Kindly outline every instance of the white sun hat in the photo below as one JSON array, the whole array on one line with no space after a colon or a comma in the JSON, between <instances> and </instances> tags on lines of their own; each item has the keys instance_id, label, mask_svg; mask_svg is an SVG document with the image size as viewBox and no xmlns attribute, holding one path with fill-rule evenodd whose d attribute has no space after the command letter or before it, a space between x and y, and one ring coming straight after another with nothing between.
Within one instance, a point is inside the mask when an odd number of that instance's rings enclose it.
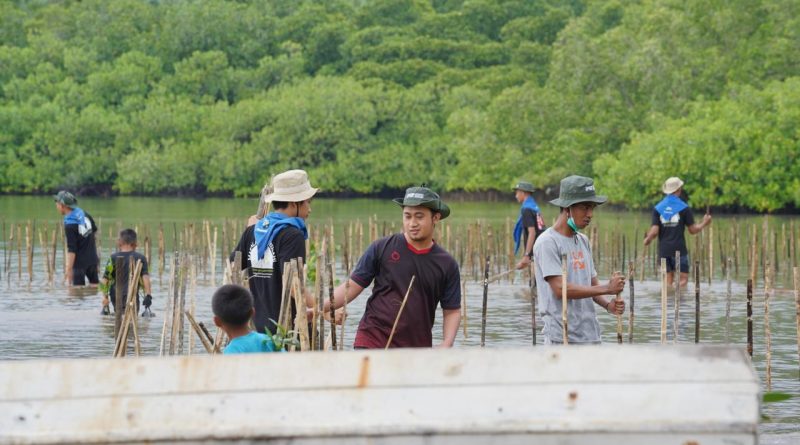
<instances>
[{"instance_id":1,"label":"white sun hat","mask_svg":"<svg viewBox=\"0 0 800 445\"><path fill-rule=\"evenodd\" d=\"M663 183L662 190L664 194L672 194L684 185L684 182L680 178L676 177L670 177Z\"/></svg>"},{"instance_id":2,"label":"white sun hat","mask_svg":"<svg viewBox=\"0 0 800 445\"><path fill-rule=\"evenodd\" d=\"M310 198L316 194L319 189L311 187L306 171L302 170L290 170L279 174L274 177L271 182L272 186L272 192L264 197L264 201L268 203L275 201L284 202L301 202Z\"/></svg>"}]
</instances>

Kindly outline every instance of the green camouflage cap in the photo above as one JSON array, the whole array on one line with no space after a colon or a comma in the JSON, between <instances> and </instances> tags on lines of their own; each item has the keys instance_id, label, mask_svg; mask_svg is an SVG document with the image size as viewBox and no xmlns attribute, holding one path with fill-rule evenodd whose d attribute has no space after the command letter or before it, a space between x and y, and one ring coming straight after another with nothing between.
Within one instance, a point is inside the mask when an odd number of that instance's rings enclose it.
<instances>
[{"instance_id":1,"label":"green camouflage cap","mask_svg":"<svg viewBox=\"0 0 800 445\"><path fill-rule=\"evenodd\" d=\"M514 191L519 190L521 190L525 192L533 193L535 190L534 186L530 183L525 181L520 181L515 185L513 189Z\"/></svg>"},{"instance_id":2,"label":"green camouflage cap","mask_svg":"<svg viewBox=\"0 0 800 445\"><path fill-rule=\"evenodd\" d=\"M77 204L77 200L73 194L65 190L61 190L55 195L53 197L55 201L64 205L71 207Z\"/></svg>"},{"instance_id":3,"label":"green camouflage cap","mask_svg":"<svg viewBox=\"0 0 800 445\"><path fill-rule=\"evenodd\" d=\"M448 217L450 213L449 207L441 201L439 195L428 188L424 187L411 187L406 190L405 196L402 198L396 198L392 201L403 207L423 206L429 208L435 212L440 213L442 220Z\"/></svg>"},{"instance_id":4,"label":"green camouflage cap","mask_svg":"<svg viewBox=\"0 0 800 445\"><path fill-rule=\"evenodd\" d=\"M591 178L573 175L565 178L560 182L559 198L549 202L552 204L564 208L569 207L577 203L586 202L591 202L599 204L603 204L607 201L607 197L596 195L594 184Z\"/></svg>"}]
</instances>

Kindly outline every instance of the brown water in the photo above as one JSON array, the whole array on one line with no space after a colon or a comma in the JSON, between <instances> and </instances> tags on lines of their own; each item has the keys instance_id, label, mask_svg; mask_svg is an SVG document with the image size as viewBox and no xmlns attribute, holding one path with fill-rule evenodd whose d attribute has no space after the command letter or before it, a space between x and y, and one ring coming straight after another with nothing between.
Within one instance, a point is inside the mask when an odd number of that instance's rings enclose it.
<instances>
[{"instance_id":1,"label":"brown water","mask_svg":"<svg viewBox=\"0 0 800 445\"><path fill-rule=\"evenodd\" d=\"M23 244L23 271L19 272L17 253L6 250L9 224L36 218L38 228L46 221L51 230L59 221L50 199L31 197L0 197L3 227L0 257L0 327L0 359L20 359L111 356L113 348L113 317L100 315L100 295L89 289L71 289L47 282L42 250L37 239L33 259L34 280L29 281ZM167 240L171 239L170 226L206 220L219 222L226 218L244 219L254 208L252 200L217 199L199 200L136 198L119 198L108 200L82 200L81 205L100 222L104 241L103 257L111 253L107 227L149 225L152 237L159 222L165 226ZM772 390L795 395L792 400L764 405L764 414L770 418L760 426L761 443L800 443L800 382L794 296L784 289L776 292L770 302L770 321L772 333ZM513 285L507 281L490 284L486 341L487 348L531 345L531 307L522 277L518 276ZM744 348L746 341L746 306L743 276L733 283L730 329L726 330L726 285L718 268L717 279L709 286L705 280L701 283L701 342L723 344L729 339L730 343ZM400 220L397 207L383 200L315 200L310 222L342 224L354 219L375 215L379 221L387 221L387 230ZM649 273L646 281L635 281L636 298L635 343L660 343L660 283ZM157 264L151 264L155 319L140 319L139 327L144 355L158 354L168 282L168 269L159 280ZM454 227L480 220L503 227L508 217L515 218L518 206L511 201L502 203L452 203L453 217L447 221ZM460 330L456 347L472 347L480 345L482 288L466 270L463 277L467 282L467 333ZM759 282L756 287L754 302L754 366L763 381L766 364L764 338L764 286ZM188 302L194 302L197 319L211 327L210 295L223 278L218 265L213 284L210 277L199 274L196 290L187 294ZM624 213L600 210L596 216L599 227L614 227L632 234L636 226L645 227L648 214ZM694 342L694 285L690 284L681 306L677 341L683 343ZM345 326L345 346L351 348L354 333L368 295L366 291L349 308L350 316ZM604 343L615 344L616 318L602 312L599 317L604 330ZM669 296L668 339L673 342L673 300ZM731 222L730 218L716 217L714 225L722 230ZM787 286L788 271L784 268L780 273L779 288ZM761 218L739 218L739 223L750 222L761 225ZM434 329L435 341L441 338L441 326L438 319ZM770 220L773 226L791 223L789 218ZM598 265L601 278L607 275L604 260ZM60 252L56 259L56 270L64 270ZM201 345L194 339L193 352L200 353ZM544 209L548 221L554 214L551 209ZM338 270L337 277L344 278L344 270ZM222 255L220 242L217 254Z\"/></svg>"}]
</instances>

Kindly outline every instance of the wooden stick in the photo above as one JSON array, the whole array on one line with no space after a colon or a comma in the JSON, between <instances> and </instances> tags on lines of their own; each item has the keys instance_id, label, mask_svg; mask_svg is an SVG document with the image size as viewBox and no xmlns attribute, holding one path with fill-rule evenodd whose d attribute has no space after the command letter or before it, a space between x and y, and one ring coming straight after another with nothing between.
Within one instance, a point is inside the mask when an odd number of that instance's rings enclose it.
<instances>
[{"instance_id":1,"label":"wooden stick","mask_svg":"<svg viewBox=\"0 0 800 445\"><path fill-rule=\"evenodd\" d=\"M407 300L412 289L415 278L415 275L412 275L407 291L403 299L397 315L395 320L387 342L385 348L385 350L389 349L400 318Z\"/></svg>"},{"instance_id":2,"label":"wooden stick","mask_svg":"<svg viewBox=\"0 0 800 445\"><path fill-rule=\"evenodd\" d=\"M752 318L753 308L752 304L753 292L753 280L748 278L747 283L747 352L752 360L753 354L753 322Z\"/></svg>"},{"instance_id":3,"label":"wooden stick","mask_svg":"<svg viewBox=\"0 0 800 445\"><path fill-rule=\"evenodd\" d=\"M535 276L535 268L534 261L532 260L529 267L530 274L530 278L529 282L530 286L531 310L532 334L532 345L536 346L537 342L536 333L537 329L536 318L536 308L538 296L537 291Z\"/></svg>"},{"instance_id":4,"label":"wooden stick","mask_svg":"<svg viewBox=\"0 0 800 445\"><path fill-rule=\"evenodd\" d=\"M695 261L695 343L699 343L700 333L700 273L698 261Z\"/></svg>"},{"instance_id":5,"label":"wooden stick","mask_svg":"<svg viewBox=\"0 0 800 445\"><path fill-rule=\"evenodd\" d=\"M726 344L730 344L730 315L732 299L732 285L731 276L732 260L729 256L727 259L726 274L726 298L725 333L725 340Z\"/></svg>"},{"instance_id":6,"label":"wooden stick","mask_svg":"<svg viewBox=\"0 0 800 445\"><path fill-rule=\"evenodd\" d=\"M661 344L665 344L667 336L667 285L666 258L661 258L660 270L661 276Z\"/></svg>"},{"instance_id":7,"label":"wooden stick","mask_svg":"<svg viewBox=\"0 0 800 445\"><path fill-rule=\"evenodd\" d=\"M771 352L771 339L770 316L769 306L772 289L772 269L769 258L765 260L765 266L764 303L765 304L764 317L765 341L766 355L765 378L766 390L771 392L771 386L772 382L771 373L772 369L771 364L772 353Z\"/></svg>"},{"instance_id":8,"label":"wooden stick","mask_svg":"<svg viewBox=\"0 0 800 445\"><path fill-rule=\"evenodd\" d=\"M562 312L562 341L564 345L568 345L568 315L567 310L568 304L567 288L568 284L567 263L567 257L566 253L561 255L562 280L561 284Z\"/></svg>"},{"instance_id":9,"label":"wooden stick","mask_svg":"<svg viewBox=\"0 0 800 445\"><path fill-rule=\"evenodd\" d=\"M331 330L332 350L338 350L337 345L336 329L335 316L335 308L334 304L335 300L334 295L334 278L333 263L329 261L327 264L328 273L329 277L329 286L328 288L329 294L331 325Z\"/></svg>"},{"instance_id":10,"label":"wooden stick","mask_svg":"<svg viewBox=\"0 0 800 445\"><path fill-rule=\"evenodd\" d=\"M206 336L208 332L203 330L189 311L186 311L185 314L190 324L194 331L200 339L201 343L210 355L213 351L213 347L209 340Z\"/></svg>"},{"instance_id":11,"label":"wooden stick","mask_svg":"<svg viewBox=\"0 0 800 445\"><path fill-rule=\"evenodd\" d=\"M675 266L673 274L674 294L674 310L673 333L673 343L677 343L679 335L679 319L681 296L680 278L681 274L680 269L680 251L675 251Z\"/></svg>"},{"instance_id":12,"label":"wooden stick","mask_svg":"<svg viewBox=\"0 0 800 445\"><path fill-rule=\"evenodd\" d=\"M634 309L634 303L635 301L634 294L635 262L636 261L630 261L629 266L629 290L630 294L629 299L630 300L629 307L628 343L633 344Z\"/></svg>"},{"instance_id":13,"label":"wooden stick","mask_svg":"<svg viewBox=\"0 0 800 445\"><path fill-rule=\"evenodd\" d=\"M490 265L490 257L487 255L485 258L484 276L483 289L482 317L481 330L481 339L480 346L483 347L485 346L485 339L487 318L488 296L489 275Z\"/></svg>"},{"instance_id":14,"label":"wooden stick","mask_svg":"<svg viewBox=\"0 0 800 445\"><path fill-rule=\"evenodd\" d=\"M798 363L800 363L800 269L795 266L792 268L793 274L793 279L794 293L796 309L796 325L797 337L798 359ZM799 373L799 379L800 377L800 371Z\"/></svg>"},{"instance_id":15,"label":"wooden stick","mask_svg":"<svg viewBox=\"0 0 800 445\"><path fill-rule=\"evenodd\" d=\"M517 270L513 268L510 269L503 272L495 274L490 277L486 278L488 279L488 283L491 283L499 280L503 277L507 275L512 274Z\"/></svg>"}]
</instances>

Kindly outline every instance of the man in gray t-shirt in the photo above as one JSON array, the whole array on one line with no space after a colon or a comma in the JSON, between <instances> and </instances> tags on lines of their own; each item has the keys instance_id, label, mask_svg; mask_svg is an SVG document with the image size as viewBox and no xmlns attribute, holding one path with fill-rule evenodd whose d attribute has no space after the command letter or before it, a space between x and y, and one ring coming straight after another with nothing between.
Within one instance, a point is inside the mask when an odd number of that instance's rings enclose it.
<instances>
[{"instance_id":1,"label":"man in gray t-shirt","mask_svg":"<svg viewBox=\"0 0 800 445\"><path fill-rule=\"evenodd\" d=\"M561 256L566 254L567 268L567 319L569 343L601 343L601 333L594 306L595 302L612 314L623 314L625 305L623 301L615 302L614 298L605 297L615 295L624 289L624 277L616 273L605 285L599 285L588 238L578 232L591 222L594 207L605 202L606 197L596 195L592 179L578 176L570 176L561 181L559 198L550 202L562 209L554 226L545 231L536 241L534 248L535 278L539 291L540 311L544 324L543 332L545 344L562 343L562 277Z\"/></svg>"}]
</instances>

